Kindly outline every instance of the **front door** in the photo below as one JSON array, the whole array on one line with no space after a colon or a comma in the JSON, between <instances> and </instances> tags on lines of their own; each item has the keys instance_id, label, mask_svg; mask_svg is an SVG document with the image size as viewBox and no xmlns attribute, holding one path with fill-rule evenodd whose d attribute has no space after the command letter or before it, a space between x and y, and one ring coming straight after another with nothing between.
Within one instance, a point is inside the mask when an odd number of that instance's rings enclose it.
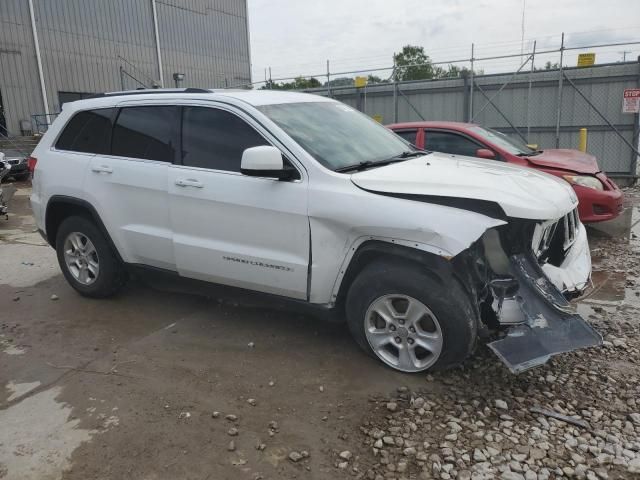
<instances>
[{"instance_id":1,"label":"front door","mask_svg":"<svg viewBox=\"0 0 640 480\"><path fill-rule=\"evenodd\" d=\"M244 176L240 173L241 155L246 148L270 143L236 112L206 106L184 106L182 114L182 164L169 166L170 213L177 270L182 276L306 300L310 236L307 212L307 181L305 176L289 181Z\"/></svg>"}]
</instances>

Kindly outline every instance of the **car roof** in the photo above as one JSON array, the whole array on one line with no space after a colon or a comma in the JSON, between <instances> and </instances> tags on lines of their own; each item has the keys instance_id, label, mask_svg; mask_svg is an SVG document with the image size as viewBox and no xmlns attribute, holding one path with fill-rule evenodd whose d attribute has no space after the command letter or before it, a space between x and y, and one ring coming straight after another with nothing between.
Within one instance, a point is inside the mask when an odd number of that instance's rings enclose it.
<instances>
[{"instance_id":1,"label":"car roof","mask_svg":"<svg viewBox=\"0 0 640 480\"><path fill-rule=\"evenodd\" d=\"M429 128L435 128L465 131L473 127L477 127L479 125L472 123L445 121L419 121L417 122L404 122L386 125L387 127L392 129Z\"/></svg>"},{"instance_id":2,"label":"car roof","mask_svg":"<svg viewBox=\"0 0 640 480\"><path fill-rule=\"evenodd\" d=\"M188 88L186 89L154 89L136 90L102 93L86 99L65 103L64 107L74 110L112 106L123 101L152 100L162 99L167 100L179 100L190 99L213 100L234 99L255 106L291 103L326 102L335 102L331 99L317 95L297 92L271 90L219 89L204 89Z\"/></svg>"}]
</instances>

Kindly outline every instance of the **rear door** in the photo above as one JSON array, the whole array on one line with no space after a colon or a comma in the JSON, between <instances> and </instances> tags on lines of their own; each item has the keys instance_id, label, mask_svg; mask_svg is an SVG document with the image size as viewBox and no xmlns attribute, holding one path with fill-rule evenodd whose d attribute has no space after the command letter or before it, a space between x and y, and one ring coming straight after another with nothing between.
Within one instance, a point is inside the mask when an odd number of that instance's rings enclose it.
<instances>
[{"instance_id":1,"label":"rear door","mask_svg":"<svg viewBox=\"0 0 640 480\"><path fill-rule=\"evenodd\" d=\"M85 188L90 201L97 210L125 262L175 270L169 213L169 204L167 188L169 166L177 156L179 132L179 107L160 105L132 105L122 104L115 118L108 153L96 155L91 161Z\"/></svg>"},{"instance_id":2,"label":"rear door","mask_svg":"<svg viewBox=\"0 0 640 480\"><path fill-rule=\"evenodd\" d=\"M307 280L310 236L307 212L307 178L298 166L299 179L287 181L245 176L240 173L241 155L246 148L271 143L265 130L241 112L225 106L218 107L191 105L183 107L182 126L182 165L171 165L169 172L170 209L175 255L178 272L183 276L301 299L307 299Z\"/></svg>"}]
</instances>

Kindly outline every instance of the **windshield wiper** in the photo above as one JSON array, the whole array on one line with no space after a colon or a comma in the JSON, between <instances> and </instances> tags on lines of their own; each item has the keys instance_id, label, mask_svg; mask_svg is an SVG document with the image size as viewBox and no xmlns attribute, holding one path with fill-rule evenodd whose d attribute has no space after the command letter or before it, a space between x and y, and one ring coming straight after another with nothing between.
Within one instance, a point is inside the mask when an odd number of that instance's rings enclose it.
<instances>
[{"instance_id":1,"label":"windshield wiper","mask_svg":"<svg viewBox=\"0 0 640 480\"><path fill-rule=\"evenodd\" d=\"M392 158L395 159L402 159L409 158L417 156L421 156L426 155L431 153L433 152L421 150L408 150L410 151L405 151L395 157Z\"/></svg>"},{"instance_id":2,"label":"windshield wiper","mask_svg":"<svg viewBox=\"0 0 640 480\"><path fill-rule=\"evenodd\" d=\"M369 160L360 162L356 164L338 168L333 171L343 173L353 171L362 171L368 169L368 168L384 166L393 163L400 162L412 157L426 155L432 152L416 150L417 151L405 151L393 157L387 159L376 161L371 161Z\"/></svg>"},{"instance_id":3,"label":"windshield wiper","mask_svg":"<svg viewBox=\"0 0 640 480\"><path fill-rule=\"evenodd\" d=\"M529 153L526 153L524 152L516 154L516 156L521 157L523 157L534 156L542 154L544 152L541 150L536 150Z\"/></svg>"}]
</instances>

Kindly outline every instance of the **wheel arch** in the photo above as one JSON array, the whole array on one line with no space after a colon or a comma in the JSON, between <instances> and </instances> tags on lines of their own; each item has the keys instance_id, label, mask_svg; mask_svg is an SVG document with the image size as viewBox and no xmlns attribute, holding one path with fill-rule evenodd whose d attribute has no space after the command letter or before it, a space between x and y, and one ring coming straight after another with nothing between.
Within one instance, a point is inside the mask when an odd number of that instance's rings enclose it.
<instances>
[{"instance_id":1,"label":"wheel arch","mask_svg":"<svg viewBox=\"0 0 640 480\"><path fill-rule=\"evenodd\" d=\"M118 260L122 262L122 259L106 228L95 207L85 200L74 197L61 195L54 195L49 200L45 212L45 226L46 238L49 244L55 249L56 247L56 238L59 227L64 220L71 216L82 216L92 221L104 236L110 246L117 256Z\"/></svg>"},{"instance_id":2,"label":"wheel arch","mask_svg":"<svg viewBox=\"0 0 640 480\"><path fill-rule=\"evenodd\" d=\"M342 308L348 290L352 282L363 269L372 262L386 260L399 261L410 265L428 267L424 270L430 275L441 280L444 275L451 272L452 268L449 261L451 257L445 252L439 250L435 251L430 247L412 242L405 242L393 239L385 240L371 238L351 247L350 252L341 268L334 287L332 298L334 304Z\"/></svg>"}]
</instances>

